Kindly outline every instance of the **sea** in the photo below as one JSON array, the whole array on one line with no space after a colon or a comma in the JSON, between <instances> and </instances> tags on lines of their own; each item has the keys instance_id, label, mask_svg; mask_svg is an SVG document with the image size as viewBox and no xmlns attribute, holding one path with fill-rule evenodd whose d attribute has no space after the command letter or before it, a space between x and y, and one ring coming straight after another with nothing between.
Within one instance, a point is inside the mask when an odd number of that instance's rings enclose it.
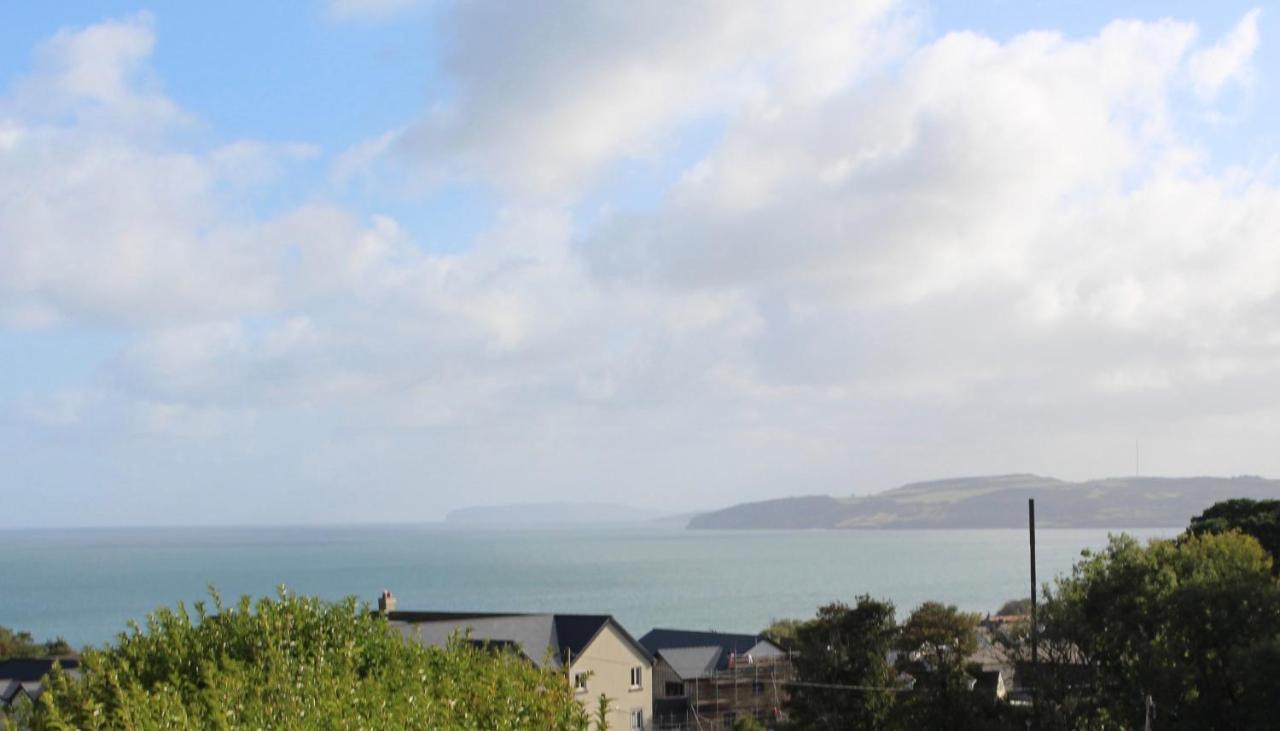
<instances>
[{"instance_id":1,"label":"sea","mask_svg":"<svg viewBox=\"0 0 1280 731\"><path fill-rule=\"evenodd\" d=\"M702 531L655 525L548 528L480 528L437 525L396 526L220 527L0 530L0 625L30 632L39 640L59 636L79 647L104 644L155 608L208 599L211 585L226 599L274 594L278 587L335 600L350 596L373 603L384 588L394 592L400 609L424 610L612 613L636 637L655 627L758 633L775 618L805 618L832 601L852 602L863 593L895 603L900 618L921 602L934 599L969 611L995 612L1005 600L1030 595L1028 534L1019 530L729 531ZM1143 540L1177 534L1171 529L1119 530L1037 530L1037 571L1042 583L1069 572L1083 551L1105 547L1109 533L1127 532Z\"/></svg>"}]
</instances>

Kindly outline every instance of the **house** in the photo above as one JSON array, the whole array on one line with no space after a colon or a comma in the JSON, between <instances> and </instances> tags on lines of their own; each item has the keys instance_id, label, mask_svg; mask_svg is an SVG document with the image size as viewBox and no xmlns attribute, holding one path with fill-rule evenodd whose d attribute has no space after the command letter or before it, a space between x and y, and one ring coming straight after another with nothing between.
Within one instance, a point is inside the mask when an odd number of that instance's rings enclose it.
<instances>
[{"instance_id":1,"label":"house","mask_svg":"<svg viewBox=\"0 0 1280 731\"><path fill-rule=\"evenodd\" d=\"M33 701L38 697L41 691L43 678L52 670L54 663L59 664L62 669L70 674L78 674L79 660L66 658L58 659L13 659L0 661L0 708L11 707L23 695Z\"/></svg>"},{"instance_id":2,"label":"house","mask_svg":"<svg viewBox=\"0 0 1280 731\"><path fill-rule=\"evenodd\" d=\"M1002 670L971 669L970 674L974 679L972 690L981 694L988 699L1003 701L1007 699L1007 691Z\"/></svg>"},{"instance_id":3,"label":"house","mask_svg":"<svg viewBox=\"0 0 1280 731\"><path fill-rule=\"evenodd\" d=\"M664 730L714 728L729 728L739 717L752 717L770 726L780 718L787 699L787 685L794 679L789 654L774 643L757 635L665 629L655 629L639 640L654 656L654 713L656 728Z\"/></svg>"},{"instance_id":4,"label":"house","mask_svg":"<svg viewBox=\"0 0 1280 731\"><path fill-rule=\"evenodd\" d=\"M652 731L653 687L653 662L650 654L611 615L397 611L393 597L385 593L378 606L390 623L407 639L431 646L444 646L452 636L466 634L473 643L517 651L536 666L550 668L564 674L580 702L593 714L601 694L611 699L609 728L624 731Z\"/></svg>"}]
</instances>

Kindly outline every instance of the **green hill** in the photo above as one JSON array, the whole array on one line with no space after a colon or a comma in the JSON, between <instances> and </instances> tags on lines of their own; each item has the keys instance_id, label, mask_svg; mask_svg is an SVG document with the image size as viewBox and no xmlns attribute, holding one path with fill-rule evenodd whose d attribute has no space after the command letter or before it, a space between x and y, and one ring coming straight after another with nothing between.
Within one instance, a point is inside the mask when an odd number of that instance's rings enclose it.
<instances>
[{"instance_id":1,"label":"green hill","mask_svg":"<svg viewBox=\"0 0 1280 731\"><path fill-rule=\"evenodd\" d=\"M1027 474L958 478L910 484L887 492L858 497L804 496L741 504L694 517L687 526L691 529L867 529L890 528L1025 528L1027 498L1037 499L1037 526L1048 528L1113 528L1180 527L1213 503L1235 497L1280 499L1280 481L1253 476L1168 478L1148 477L1112 478L1079 482L1069 482Z\"/></svg>"}]
</instances>

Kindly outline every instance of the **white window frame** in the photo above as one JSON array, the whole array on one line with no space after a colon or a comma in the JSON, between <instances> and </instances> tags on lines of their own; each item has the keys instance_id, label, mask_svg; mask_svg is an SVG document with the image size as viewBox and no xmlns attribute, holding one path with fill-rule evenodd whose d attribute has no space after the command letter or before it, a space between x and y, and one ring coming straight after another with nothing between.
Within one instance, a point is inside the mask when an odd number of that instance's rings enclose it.
<instances>
[{"instance_id":1,"label":"white window frame","mask_svg":"<svg viewBox=\"0 0 1280 731\"><path fill-rule=\"evenodd\" d=\"M629 724L631 731L644 731L644 709L641 707L631 708L630 716L630 720Z\"/></svg>"},{"instance_id":2,"label":"white window frame","mask_svg":"<svg viewBox=\"0 0 1280 731\"><path fill-rule=\"evenodd\" d=\"M589 672L584 671L574 673L573 680L573 684L574 692L579 694L586 693L588 689Z\"/></svg>"},{"instance_id":3,"label":"white window frame","mask_svg":"<svg viewBox=\"0 0 1280 731\"><path fill-rule=\"evenodd\" d=\"M630 671L630 688L633 690L643 688L643 666L633 666Z\"/></svg>"}]
</instances>

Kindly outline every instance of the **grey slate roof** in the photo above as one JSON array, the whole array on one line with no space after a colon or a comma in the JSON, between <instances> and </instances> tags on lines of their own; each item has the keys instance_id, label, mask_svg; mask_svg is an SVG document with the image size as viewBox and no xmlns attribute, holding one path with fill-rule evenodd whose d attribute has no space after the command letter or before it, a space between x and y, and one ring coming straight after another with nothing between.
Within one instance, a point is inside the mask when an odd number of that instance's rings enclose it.
<instances>
[{"instance_id":1,"label":"grey slate roof","mask_svg":"<svg viewBox=\"0 0 1280 731\"><path fill-rule=\"evenodd\" d=\"M0 661L0 680L14 680L22 682L34 682L39 681L50 672L55 662L59 664L63 670L70 671L80 668L78 659L66 658L55 659L47 658L36 658L32 659L18 658Z\"/></svg>"},{"instance_id":2,"label":"grey slate roof","mask_svg":"<svg viewBox=\"0 0 1280 731\"><path fill-rule=\"evenodd\" d=\"M762 636L757 635L656 628L640 638L640 643L652 653L678 648L697 648L716 647L721 651L715 668L722 670L728 667L730 655L744 656L754 652L770 655L782 654L782 650Z\"/></svg>"},{"instance_id":3,"label":"grey slate roof","mask_svg":"<svg viewBox=\"0 0 1280 731\"><path fill-rule=\"evenodd\" d=\"M559 643L555 633L554 615L521 615L462 617L450 619L408 622L397 621L394 612L391 616L392 624L407 638L414 639L427 646L445 646L452 635L469 632L471 640L489 642L503 646L518 645L529 659L540 666L550 653L553 668L559 666Z\"/></svg>"},{"instance_id":4,"label":"grey slate roof","mask_svg":"<svg viewBox=\"0 0 1280 731\"><path fill-rule=\"evenodd\" d=\"M488 613L427 612L393 611L387 614L389 622L405 636L431 646L444 646L451 636L469 631L472 642L504 647L518 646L531 661L540 666L547 660L552 668L559 668L582 653L607 624L612 623L619 633L643 657L650 658L651 654L608 615Z\"/></svg>"},{"instance_id":5,"label":"grey slate roof","mask_svg":"<svg viewBox=\"0 0 1280 731\"><path fill-rule=\"evenodd\" d=\"M19 693L24 693L33 700L38 696L41 690L41 681L51 670L55 662L71 675L78 674L79 660L64 658L60 659L13 659L0 661L0 705L8 705L13 703Z\"/></svg>"},{"instance_id":6,"label":"grey slate roof","mask_svg":"<svg viewBox=\"0 0 1280 731\"><path fill-rule=\"evenodd\" d=\"M708 647L670 648L659 650L656 654L669 665L682 680L690 680L709 676L713 674L716 670L723 652L721 648L716 646Z\"/></svg>"}]
</instances>

